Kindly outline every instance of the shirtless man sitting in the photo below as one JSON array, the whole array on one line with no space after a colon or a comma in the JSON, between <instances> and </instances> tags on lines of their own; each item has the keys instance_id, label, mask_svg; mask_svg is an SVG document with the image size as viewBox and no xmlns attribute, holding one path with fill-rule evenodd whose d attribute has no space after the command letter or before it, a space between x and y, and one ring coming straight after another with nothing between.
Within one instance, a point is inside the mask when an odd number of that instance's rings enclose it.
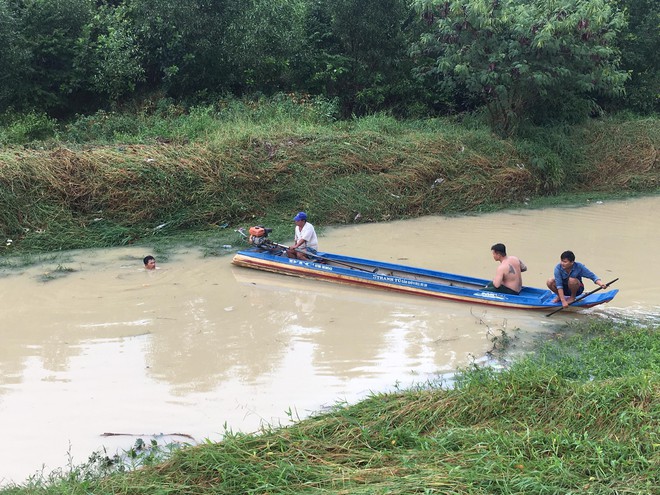
<instances>
[{"instance_id":1,"label":"shirtless man sitting","mask_svg":"<svg viewBox=\"0 0 660 495\"><path fill-rule=\"evenodd\" d=\"M527 270L526 265L518 258L514 256L507 256L505 244L499 243L492 246L491 249L494 260L500 262L493 280L485 288L486 291L498 292L507 294L518 295L522 288L522 272Z\"/></svg>"}]
</instances>

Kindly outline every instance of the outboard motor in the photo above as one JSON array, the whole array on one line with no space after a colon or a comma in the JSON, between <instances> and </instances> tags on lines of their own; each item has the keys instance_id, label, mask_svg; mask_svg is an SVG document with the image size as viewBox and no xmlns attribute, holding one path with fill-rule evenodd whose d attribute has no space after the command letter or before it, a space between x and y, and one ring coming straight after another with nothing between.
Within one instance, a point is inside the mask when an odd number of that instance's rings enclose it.
<instances>
[{"instance_id":1,"label":"outboard motor","mask_svg":"<svg viewBox=\"0 0 660 495\"><path fill-rule=\"evenodd\" d=\"M271 241L267 238L268 234L272 232L272 229L261 226L254 226L249 228L249 243L257 247L261 247L265 248L272 247Z\"/></svg>"}]
</instances>

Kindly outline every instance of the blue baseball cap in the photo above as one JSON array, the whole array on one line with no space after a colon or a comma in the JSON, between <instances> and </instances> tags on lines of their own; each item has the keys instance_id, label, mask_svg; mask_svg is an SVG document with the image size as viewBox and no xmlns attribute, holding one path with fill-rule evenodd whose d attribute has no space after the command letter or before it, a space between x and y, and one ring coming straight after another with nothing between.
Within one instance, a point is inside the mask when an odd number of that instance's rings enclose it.
<instances>
[{"instance_id":1,"label":"blue baseball cap","mask_svg":"<svg viewBox=\"0 0 660 495\"><path fill-rule=\"evenodd\" d=\"M303 220L305 221L307 220L307 216L305 212L299 212L294 218L293 220L295 221L299 221Z\"/></svg>"}]
</instances>

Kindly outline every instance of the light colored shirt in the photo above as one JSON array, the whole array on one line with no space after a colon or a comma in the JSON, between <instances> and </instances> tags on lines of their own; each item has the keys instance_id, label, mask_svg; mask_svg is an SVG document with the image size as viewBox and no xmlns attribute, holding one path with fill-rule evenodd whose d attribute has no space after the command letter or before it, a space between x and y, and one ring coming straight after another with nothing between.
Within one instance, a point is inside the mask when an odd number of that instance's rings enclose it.
<instances>
[{"instance_id":1,"label":"light colored shirt","mask_svg":"<svg viewBox=\"0 0 660 495\"><path fill-rule=\"evenodd\" d=\"M300 229L296 224L294 238L294 242L298 243L298 240L303 239L306 243L304 247L313 249L318 251L318 242L317 235L314 228L312 224L306 221L302 229Z\"/></svg>"}]
</instances>

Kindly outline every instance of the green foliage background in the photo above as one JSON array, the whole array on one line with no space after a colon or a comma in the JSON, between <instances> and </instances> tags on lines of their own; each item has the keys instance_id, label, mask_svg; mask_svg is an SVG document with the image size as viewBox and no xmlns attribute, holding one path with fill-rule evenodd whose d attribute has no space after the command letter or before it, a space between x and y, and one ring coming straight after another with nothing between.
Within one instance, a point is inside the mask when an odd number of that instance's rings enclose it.
<instances>
[{"instance_id":1,"label":"green foliage background","mask_svg":"<svg viewBox=\"0 0 660 495\"><path fill-rule=\"evenodd\" d=\"M499 123L513 110L522 121L574 120L601 111L626 109L646 113L658 111L658 58L660 6L649 0L569 0L565 1L475 0L442 2L433 0L307 0L0 0L0 63L0 112L36 113L67 120L76 115L115 110L154 97L174 98L186 107L212 103L223 96L270 95L280 92L292 92L339 101L339 117L346 118L386 111L398 117L436 116L478 109L484 105L496 110Z\"/></svg>"}]
</instances>

